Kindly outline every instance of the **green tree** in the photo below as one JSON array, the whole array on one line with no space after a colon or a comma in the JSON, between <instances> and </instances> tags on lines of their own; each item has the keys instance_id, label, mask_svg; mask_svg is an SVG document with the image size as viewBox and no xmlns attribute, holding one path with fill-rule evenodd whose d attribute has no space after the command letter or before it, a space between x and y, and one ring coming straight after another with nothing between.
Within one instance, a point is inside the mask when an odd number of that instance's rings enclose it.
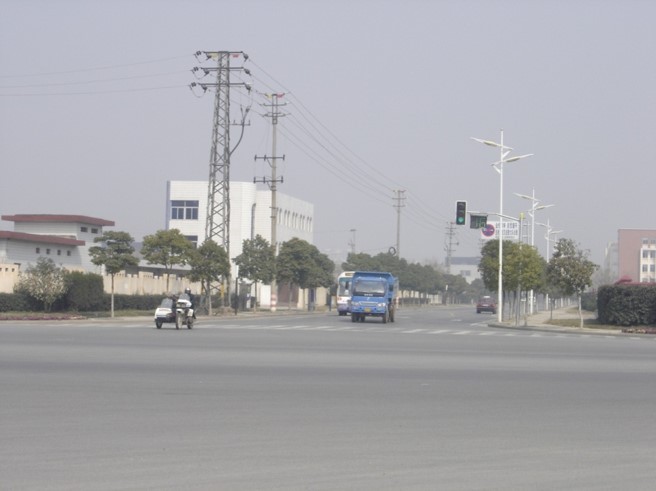
<instances>
[{"instance_id":1,"label":"green tree","mask_svg":"<svg viewBox=\"0 0 656 491\"><path fill-rule=\"evenodd\" d=\"M460 303L463 295L468 289L468 284L464 277L458 275L446 274L445 277L446 285L448 285L448 288L445 287L446 291L445 296L446 297L450 298L452 303Z\"/></svg>"},{"instance_id":2,"label":"green tree","mask_svg":"<svg viewBox=\"0 0 656 491\"><path fill-rule=\"evenodd\" d=\"M93 264L104 266L105 272L111 276L111 300L110 315L114 318L114 281L115 275L130 266L137 266L139 262L134 255L133 238L129 233L117 231L106 231L102 235L94 239L94 243L101 243L103 246L93 246L89 248L89 254Z\"/></svg>"},{"instance_id":3,"label":"green tree","mask_svg":"<svg viewBox=\"0 0 656 491\"><path fill-rule=\"evenodd\" d=\"M347 261L342 264L342 271L378 271L389 272L399 278L399 290L404 291L418 291L424 298L429 294L435 294L444 289L446 284L443 273L433 266L416 263L409 263L404 259L400 259L391 253L380 253L373 257L365 253L352 254L347 255Z\"/></svg>"},{"instance_id":4,"label":"green tree","mask_svg":"<svg viewBox=\"0 0 656 491\"><path fill-rule=\"evenodd\" d=\"M212 314L211 295L211 283L220 281L223 278L227 279L230 273L230 262L227 253L224 248L211 239L206 239L204 243L196 249L190 252L188 262L191 268L189 277L191 281L197 281L201 282L201 289L205 299L205 305L210 316Z\"/></svg>"},{"instance_id":5,"label":"green tree","mask_svg":"<svg viewBox=\"0 0 656 491\"><path fill-rule=\"evenodd\" d=\"M40 257L37 261L35 265L31 265L26 268L25 272L20 274L17 289L25 292L37 300L43 303L44 311L50 312L53 303L65 294L66 289L65 276L65 271L62 267L57 267L53 260L49 258Z\"/></svg>"},{"instance_id":6,"label":"green tree","mask_svg":"<svg viewBox=\"0 0 656 491\"><path fill-rule=\"evenodd\" d=\"M333 282L334 263L324 254L320 253L315 246L299 238L294 238L281 244L280 250L276 260L276 278L279 283L287 282L290 287L294 285L304 289L315 288L319 286L330 287Z\"/></svg>"},{"instance_id":7,"label":"green tree","mask_svg":"<svg viewBox=\"0 0 656 491\"><path fill-rule=\"evenodd\" d=\"M531 290L542 289L544 284L545 261L539 254L536 248L530 245L506 240L503 245L503 299L512 307L510 300L519 301L518 292ZM499 240L491 240L484 245L481 251L481 258L478 269L486 289L491 292L498 293L499 249Z\"/></svg>"},{"instance_id":8,"label":"green tree","mask_svg":"<svg viewBox=\"0 0 656 491\"><path fill-rule=\"evenodd\" d=\"M65 305L67 309L77 311L87 311L104 310L105 306L105 297L103 279L101 275L93 273L77 271L66 272L65 279L66 284Z\"/></svg>"},{"instance_id":9,"label":"green tree","mask_svg":"<svg viewBox=\"0 0 656 491\"><path fill-rule=\"evenodd\" d=\"M247 278L253 281L256 285L255 289L257 293L257 283L261 281L265 284L270 284L275 277L275 254L274 249L267 240L258 234L254 239L243 240L242 253L235 258L235 263L239 268L239 276L242 278Z\"/></svg>"},{"instance_id":10,"label":"green tree","mask_svg":"<svg viewBox=\"0 0 656 491\"><path fill-rule=\"evenodd\" d=\"M167 275L166 287L167 293L169 290L169 277L174 266L187 264L187 263L194 248L192 243L177 229L172 229L168 230L159 230L155 234L144 237L141 253L149 264L163 265Z\"/></svg>"},{"instance_id":11,"label":"green tree","mask_svg":"<svg viewBox=\"0 0 656 491\"><path fill-rule=\"evenodd\" d=\"M581 304L581 297L588 287L592 285L592 276L599 267L589 260L587 253L579 249L577 245L570 239L560 239L555 247L555 251L547 266L547 282L568 297L576 294L580 321L580 327L583 327L583 318Z\"/></svg>"}]
</instances>

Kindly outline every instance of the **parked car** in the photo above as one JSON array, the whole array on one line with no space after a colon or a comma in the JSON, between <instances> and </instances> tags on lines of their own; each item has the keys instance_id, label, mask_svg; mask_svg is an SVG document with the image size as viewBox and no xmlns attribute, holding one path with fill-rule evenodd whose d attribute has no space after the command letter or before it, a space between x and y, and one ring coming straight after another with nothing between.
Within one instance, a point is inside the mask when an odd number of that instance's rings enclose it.
<instances>
[{"instance_id":1,"label":"parked car","mask_svg":"<svg viewBox=\"0 0 656 491\"><path fill-rule=\"evenodd\" d=\"M496 314L497 310L496 304L493 298L489 296L484 296L479 299L476 306L476 310L477 314L484 312L491 312L492 314Z\"/></svg>"}]
</instances>

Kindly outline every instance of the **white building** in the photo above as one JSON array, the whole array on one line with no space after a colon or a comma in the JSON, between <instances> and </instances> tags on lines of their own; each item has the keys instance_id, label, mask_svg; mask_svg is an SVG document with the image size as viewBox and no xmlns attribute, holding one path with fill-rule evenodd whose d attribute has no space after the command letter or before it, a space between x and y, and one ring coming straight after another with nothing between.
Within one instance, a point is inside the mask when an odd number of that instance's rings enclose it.
<instances>
[{"instance_id":1,"label":"white building","mask_svg":"<svg viewBox=\"0 0 656 491\"><path fill-rule=\"evenodd\" d=\"M32 214L18 214L16 215L2 215L2 220L14 222L14 231L0 231L0 292L11 292L21 270L35 264L41 256L52 259L56 265L71 270L99 272L99 267L92 264L87 249L94 244L94 239L103 234L103 226L114 226L114 222L98 218L78 215Z\"/></svg>"},{"instance_id":2,"label":"white building","mask_svg":"<svg viewBox=\"0 0 656 491\"><path fill-rule=\"evenodd\" d=\"M23 267L35 264L40 257L50 257L57 265L72 269L91 271L95 271L99 268L92 264L88 252L89 247L94 246L94 239L103 234L103 226L114 226L114 222L98 218L78 215L32 214L18 214L16 215L3 215L2 220L14 222L14 231L0 231L0 263L8 263Z\"/></svg>"},{"instance_id":3,"label":"white building","mask_svg":"<svg viewBox=\"0 0 656 491\"><path fill-rule=\"evenodd\" d=\"M243 241L253 239L257 234L271 242L271 190L258 190L256 184L247 182L230 182L230 203L229 254L231 260L241 254ZM202 244L206 237L206 230L208 195L208 181L168 181L167 186L166 219L166 229L177 229L191 241L197 244ZM282 243L295 237L313 244L314 218L314 204L277 192L276 196L277 214L276 237L277 247ZM270 288L264 284L257 293L261 306L269 306ZM235 266L232 262L232 277L236 275Z\"/></svg>"}]
</instances>

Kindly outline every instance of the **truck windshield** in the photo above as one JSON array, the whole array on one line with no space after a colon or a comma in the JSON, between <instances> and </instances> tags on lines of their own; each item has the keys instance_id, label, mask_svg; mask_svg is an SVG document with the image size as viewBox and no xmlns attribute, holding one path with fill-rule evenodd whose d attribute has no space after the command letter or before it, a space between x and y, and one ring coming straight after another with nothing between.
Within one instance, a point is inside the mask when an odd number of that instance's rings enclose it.
<instances>
[{"instance_id":1,"label":"truck windshield","mask_svg":"<svg viewBox=\"0 0 656 491\"><path fill-rule=\"evenodd\" d=\"M378 278L358 278L353 281L353 290L352 294L355 296L360 296L383 297L386 293L387 282L385 280Z\"/></svg>"}]
</instances>

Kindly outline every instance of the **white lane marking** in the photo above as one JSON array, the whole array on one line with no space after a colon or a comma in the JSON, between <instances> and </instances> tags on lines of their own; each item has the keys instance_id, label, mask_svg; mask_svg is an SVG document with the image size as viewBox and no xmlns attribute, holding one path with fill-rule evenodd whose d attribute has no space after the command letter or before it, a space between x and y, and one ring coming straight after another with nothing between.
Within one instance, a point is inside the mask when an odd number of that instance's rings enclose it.
<instances>
[{"instance_id":1,"label":"white lane marking","mask_svg":"<svg viewBox=\"0 0 656 491\"><path fill-rule=\"evenodd\" d=\"M439 334L451 332L450 330L446 329L443 329L439 330L435 330L428 333L430 334Z\"/></svg>"}]
</instances>

